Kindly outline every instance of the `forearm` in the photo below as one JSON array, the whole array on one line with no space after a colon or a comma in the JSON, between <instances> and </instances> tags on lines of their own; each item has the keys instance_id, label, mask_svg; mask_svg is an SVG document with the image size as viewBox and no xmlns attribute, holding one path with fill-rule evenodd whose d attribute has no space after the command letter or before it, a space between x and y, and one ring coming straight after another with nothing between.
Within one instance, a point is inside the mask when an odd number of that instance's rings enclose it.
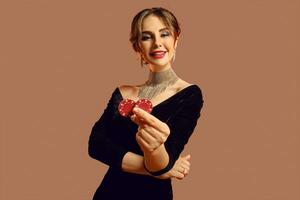
<instances>
[{"instance_id":1,"label":"forearm","mask_svg":"<svg viewBox=\"0 0 300 200\"><path fill-rule=\"evenodd\" d=\"M144 156L146 168L151 172L158 171L164 168L168 165L169 161L169 156L167 152L164 144L162 144L156 149L152 152L144 152Z\"/></svg>"},{"instance_id":2,"label":"forearm","mask_svg":"<svg viewBox=\"0 0 300 200\"><path fill-rule=\"evenodd\" d=\"M137 154L131 152L127 152L123 158L122 163L122 170L126 172L139 174L151 176L158 179L164 179L175 178L182 179L183 177L178 171L176 168L171 170L161 175L157 176L153 176L145 170L144 165L144 157ZM178 166L180 164L179 162Z\"/></svg>"},{"instance_id":3,"label":"forearm","mask_svg":"<svg viewBox=\"0 0 300 200\"><path fill-rule=\"evenodd\" d=\"M143 162L144 158L143 156L136 154L132 152L127 152L123 158L122 163L122 169L123 171L133 173L146 175L150 175L144 168Z\"/></svg>"},{"instance_id":4,"label":"forearm","mask_svg":"<svg viewBox=\"0 0 300 200\"><path fill-rule=\"evenodd\" d=\"M137 154L131 152L127 152L124 157L122 161L122 170L126 172L140 174L144 175L153 176L144 169L144 157ZM172 178L171 174L167 173L165 173L159 176L154 176L156 178L161 179L165 179Z\"/></svg>"}]
</instances>

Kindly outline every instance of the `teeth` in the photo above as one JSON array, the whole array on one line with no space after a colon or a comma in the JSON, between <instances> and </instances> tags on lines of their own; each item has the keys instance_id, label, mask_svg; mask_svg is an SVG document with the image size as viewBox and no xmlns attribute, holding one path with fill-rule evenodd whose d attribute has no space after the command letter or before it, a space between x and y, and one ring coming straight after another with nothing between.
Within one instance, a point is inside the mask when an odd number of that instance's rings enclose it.
<instances>
[{"instance_id":1,"label":"teeth","mask_svg":"<svg viewBox=\"0 0 300 200\"><path fill-rule=\"evenodd\" d=\"M151 53L154 55L161 55L165 53L163 52L159 52L155 53Z\"/></svg>"}]
</instances>

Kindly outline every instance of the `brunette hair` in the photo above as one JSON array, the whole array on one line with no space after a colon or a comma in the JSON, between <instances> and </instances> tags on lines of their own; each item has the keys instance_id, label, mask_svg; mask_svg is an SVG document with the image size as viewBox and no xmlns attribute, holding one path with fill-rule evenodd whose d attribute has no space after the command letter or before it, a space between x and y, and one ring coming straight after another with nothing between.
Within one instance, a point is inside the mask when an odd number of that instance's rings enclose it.
<instances>
[{"instance_id":1,"label":"brunette hair","mask_svg":"<svg viewBox=\"0 0 300 200\"><path fill-rule=\"evenodd\" d=\"M154 15L161 19L167 27L172 33L175 39L176 40L179 35L180 35L181 31L179 24L174 14L168 10L164 8L160 7L155 7L151 8L148 8L141 11L135 15L132 21L131 26L130 39L129 39L135 52L141 52L141 50L139 46L139 43L141 39L142 27L142 23L145 18L150 15Z\"/></svg>"}]
</instances>

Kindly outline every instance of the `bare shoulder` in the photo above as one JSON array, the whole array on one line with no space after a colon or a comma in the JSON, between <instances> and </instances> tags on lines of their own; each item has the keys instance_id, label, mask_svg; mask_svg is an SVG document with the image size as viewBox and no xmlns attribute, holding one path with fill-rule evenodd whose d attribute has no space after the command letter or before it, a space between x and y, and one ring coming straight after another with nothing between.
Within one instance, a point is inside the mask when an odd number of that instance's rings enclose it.
<instances>
[{"instance_id":1,"label":"bare shoulder","mask_svg":"<svg viewBox=\"0 0 300 200\"><path fill-rule=\"evenodd\" d=\"M177 92L181 90L186 88L187 87L188 87L195 84L191 83L190 83L181 79L180 78L176 84L175 83L175 88L174 88Z\"/></svg>"},{"instance_id":2,"label":"bare shoulder","mask_svg":"<svg viewBox=\"0 0 300 200\"><path fill-rule=\"evenodd\" d=\"M130 97L135 96L135 95L138 90L139 86L129 85L121 85L118 87L120 92L124 98L126 98Z\"/></svg>"}]
</instances>

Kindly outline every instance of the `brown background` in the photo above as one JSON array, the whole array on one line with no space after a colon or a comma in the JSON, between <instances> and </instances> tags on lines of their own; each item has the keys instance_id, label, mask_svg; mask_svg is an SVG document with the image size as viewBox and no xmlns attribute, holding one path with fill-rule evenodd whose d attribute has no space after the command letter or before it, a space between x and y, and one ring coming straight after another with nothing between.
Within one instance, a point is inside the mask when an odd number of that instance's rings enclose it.
<instances>
[{"instance_id":1,"label":"brown background","mask_svg":"<svg viewBox=\"0 0 300 200\"><path fill-rule=\"evenodd\" d=\"M144 82L148 76L146 68L141 68L128 40L131 19L141 9L154 6L162 6L174 12L182 26L182 34L178 45L174 70L182 79L199 85L203 91L205 104L198 125L185 151L192 154L192 166L189 176L182 181L174 181L174 200L192 199L199 200L300 200L299 145L299 93L296 94L299 79L299 1L285 0L262 0L171 1L111 1L107 4L102 1L1 0L0 5L0 38L1 136L1 180L0 200L35 200L46 199L67 200L90 200L108 167L89 157L87 151L87 143L92 126L102 113L113 90L121 84L138 84Z\"/></svg>"}]
</instances>

